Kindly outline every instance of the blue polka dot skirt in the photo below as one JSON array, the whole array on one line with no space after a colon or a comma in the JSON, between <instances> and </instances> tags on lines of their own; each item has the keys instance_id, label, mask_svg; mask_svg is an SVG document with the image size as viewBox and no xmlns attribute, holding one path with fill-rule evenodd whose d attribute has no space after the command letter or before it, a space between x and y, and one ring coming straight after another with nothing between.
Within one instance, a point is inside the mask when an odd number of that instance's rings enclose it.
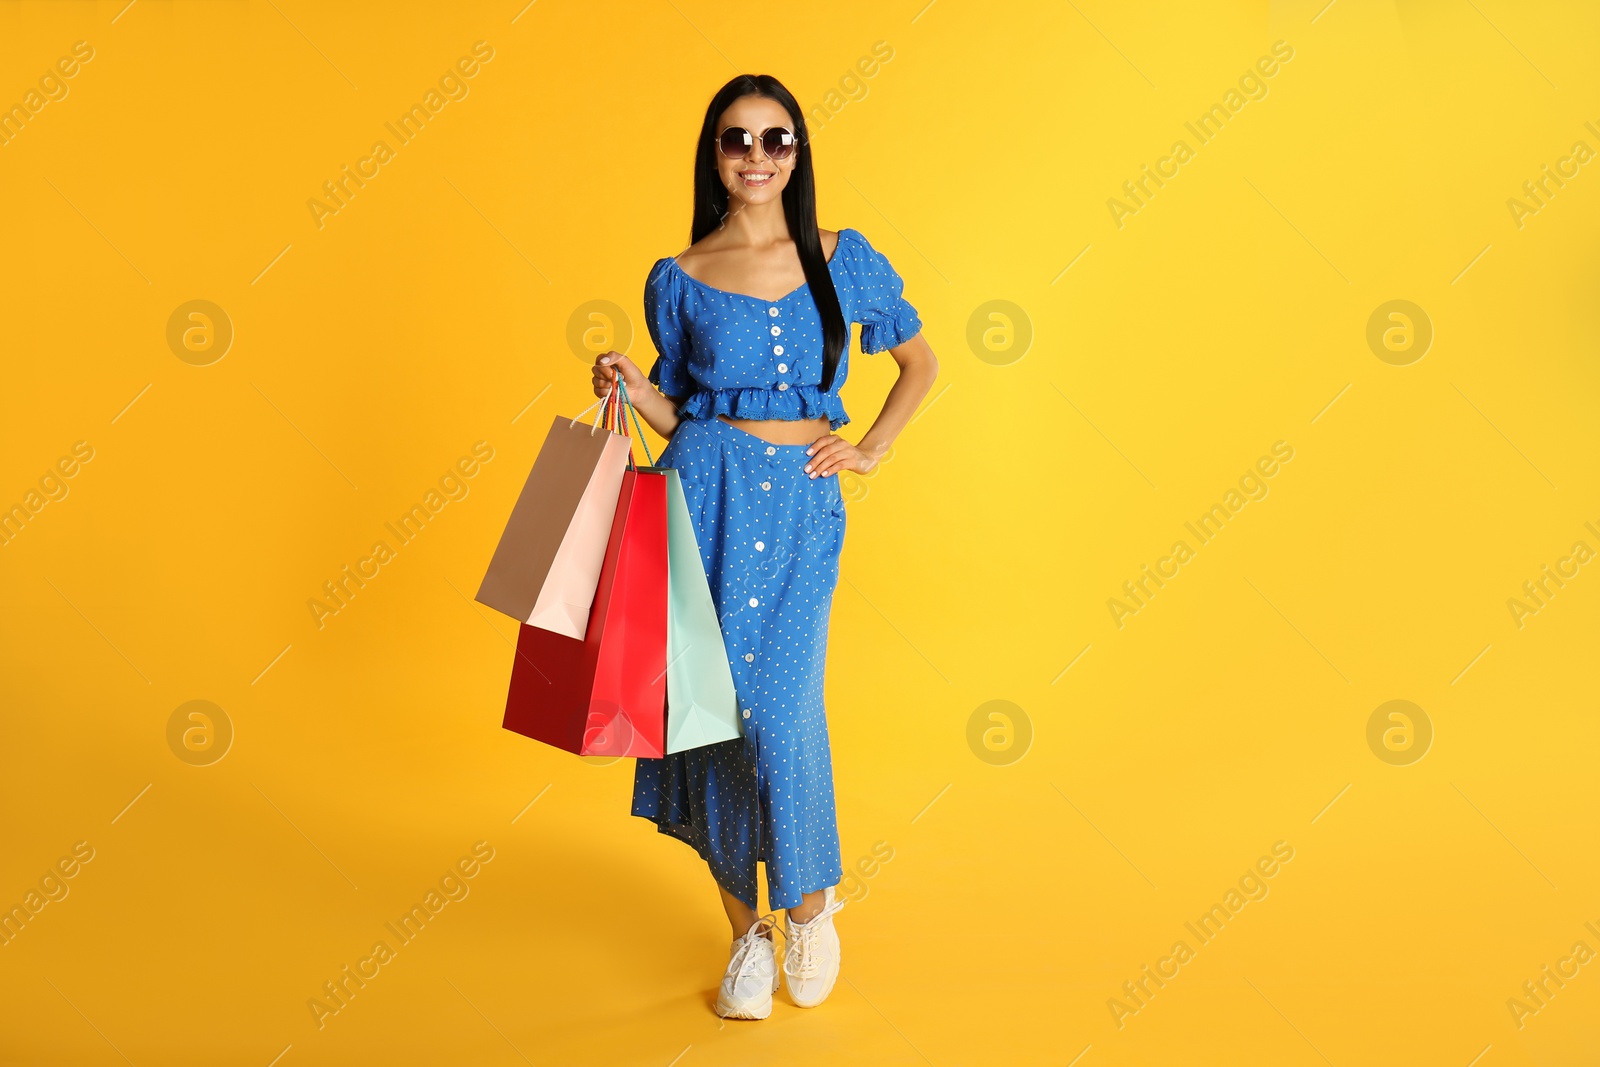
<instances>
[{"instance_id":1,"label":"blue polka dot skirt","mask_svg":"<svg viewBox=\"0 0 1600 1067\"><path fill-rule=\"evenodd\" d=\"M847 518L837 476L809 477L805 444L773 444L721 420L682 420L656 464L678 469L729 656L745 737L657 758L638 758L631 812L697 849L721 887L757 911L757 861L765 862L770 908L798 907L804 894L838 884L842 876L824 695L824 671L830 614Z\"/></svg>"}]
</instances>

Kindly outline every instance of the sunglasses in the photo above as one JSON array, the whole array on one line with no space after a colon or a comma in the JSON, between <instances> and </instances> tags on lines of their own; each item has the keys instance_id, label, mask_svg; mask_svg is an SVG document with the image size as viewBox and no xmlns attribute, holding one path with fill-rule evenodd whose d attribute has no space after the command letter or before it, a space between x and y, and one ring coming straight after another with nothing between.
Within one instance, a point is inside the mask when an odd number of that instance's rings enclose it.
<instances>
[{"instance_id":1,"label":"sunglasses","mask_svg":"<svg viewBox=\"0 0 1600 1067\"><path fill-rule=\"evenodd\" d=\"M766 129L760 136L762 149L767 158L776 161L783 161L792 157L798 144L795 133L783 126ZM721 132L717 142L720 153L727 158L737 160L747 158L757 139L751 132L741 127L731 126Z\"/></svg>"}]
</instances>

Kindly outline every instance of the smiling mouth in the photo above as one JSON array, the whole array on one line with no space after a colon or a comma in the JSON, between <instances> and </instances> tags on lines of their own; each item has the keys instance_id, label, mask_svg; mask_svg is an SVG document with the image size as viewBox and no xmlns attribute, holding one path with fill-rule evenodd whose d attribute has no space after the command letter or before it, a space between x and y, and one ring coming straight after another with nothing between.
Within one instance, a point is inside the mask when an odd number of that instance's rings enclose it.
<instances>
[{"instance_id":1,"label":"smiling mouth","mask_svg":"<svg viewBox=\"0 0 1600 1067\"><path fill-rule=\"evenodd\" d=\"M755 187L761 187L769 184L771 179L775 176L775 172L765 172L747 171L738 173L739 178L748 186Z\"/></svg>"}]
</instances>

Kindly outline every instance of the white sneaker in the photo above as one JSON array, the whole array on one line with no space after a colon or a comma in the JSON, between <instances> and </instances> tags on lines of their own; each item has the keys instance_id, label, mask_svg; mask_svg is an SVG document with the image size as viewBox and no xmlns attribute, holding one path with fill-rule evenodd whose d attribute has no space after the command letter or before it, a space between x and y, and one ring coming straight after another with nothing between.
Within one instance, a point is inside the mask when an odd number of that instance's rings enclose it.
<instances>
[{"instance_id":1,"label":"white sneaker","mask_svg":"<svg viewBox=\"0 0 1600 1067\"><path fill-rule=\"evenodd\" d=\"M745 934L734 941L727 969L720 986L715 1009L719 1017L739 1019L765 1019L771 1014L772 996L779 986L774 946L771 938L765 935L776 927L776 916L769 914L758 919Z\"/></svg>"},{"instance_id":2,"label":"white sneaker","mask_svg":"<svg viewBox=\"0 0 1600 1067\"><path fill-rule=\"evenodd\" d=\"M835 887L827 887L825 892L823 909L806 923L794 923L785 915L786 949L783 970L791 998L798 1007L813 1007L822 1003L830 994L839 974L841 953L840 939L833 923L833 916L845 906L847 900L835 899Z\"/></svg>"}]
</instances>

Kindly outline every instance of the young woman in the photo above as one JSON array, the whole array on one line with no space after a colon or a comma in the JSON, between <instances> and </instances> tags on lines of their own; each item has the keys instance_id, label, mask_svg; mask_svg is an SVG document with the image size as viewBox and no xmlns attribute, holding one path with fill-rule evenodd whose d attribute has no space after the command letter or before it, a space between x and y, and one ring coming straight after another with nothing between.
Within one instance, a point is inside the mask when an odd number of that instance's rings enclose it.
<instances>
[{"instance_id":1,"label":"young woman","mask_svg":"<svg viewBox=\"0 0 1600 1067\"><path fill-rule=\"evenodd\" d=\"M895 271L858 230L818 230L812 161L803 115L792 95L770 75L744 75L723 86L709 103L696 150L691 246L655 263L647 278L643 306L658 355L647 376L623 354L607 352L593 366L594 394L604 396L619 373L641 418L670 442L656 463L678 469L729 654L745 737L637 763L632 812L696 848L718 883L735 938L715 1009L726 1018L765 1019L779 983L771 914L758 916L757 861L765 862L770 907L785 910L783 971L794 1003L814 1007L828 996L839 972L840 948L832 917L845 903L834 892L842 876L823 688L828 623L845 528L839 471L870 472L912 416L937 375L937 363ZM837 393L846 380L851 323L860 323L863 353L889 352L901 370L879 417L855 445L833 432L850 421Z\"/></svg>"}]
</instances>

